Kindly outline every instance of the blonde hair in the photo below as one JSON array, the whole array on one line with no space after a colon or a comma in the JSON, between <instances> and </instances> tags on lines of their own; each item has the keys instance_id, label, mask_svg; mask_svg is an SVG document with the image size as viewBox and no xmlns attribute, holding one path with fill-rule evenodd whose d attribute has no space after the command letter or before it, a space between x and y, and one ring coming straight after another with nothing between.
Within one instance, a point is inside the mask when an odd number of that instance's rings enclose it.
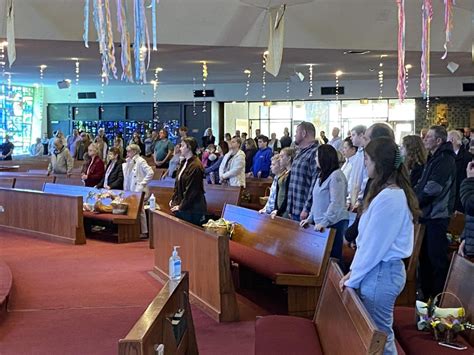
<instances>
[{"instance_id":1,"label":"blonde hair","mask_svg":"<svg viewBox=\"0 0 474 355\"><path fill-rule=\"evenodd\" d=\"M97 155L100 153L100 149L98 144L96 143L91 143L88 148L88 149L92 148L93 152L94 150Z\"/></svg>"},{"instance_id":2,"label":"blonde hair","mask_svg":"<svg viewBox=\"0 0 474 355\"><path fill-rule=\"evenodd\" d=\"M133 151L137 154L140 154L141 152L141 151L140 147L136 144L132 144L134 143L130 144L129 144L126 149L127 151L131 150L129 151Z\"/></svg>"}]
</instances>

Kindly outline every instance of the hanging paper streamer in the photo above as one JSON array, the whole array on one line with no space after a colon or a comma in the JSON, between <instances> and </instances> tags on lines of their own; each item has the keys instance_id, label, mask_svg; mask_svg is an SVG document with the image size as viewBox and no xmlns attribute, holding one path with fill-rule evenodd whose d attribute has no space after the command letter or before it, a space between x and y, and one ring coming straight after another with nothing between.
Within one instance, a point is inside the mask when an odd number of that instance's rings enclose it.
<instances>
[{"instance_id":1,"label":"hanging paper streamer","mask_svg":"<svg viewBox=\"0 0 474 355\"><path fill-rule=\"evenodd\" d=\"M121 35L121 56L122 74L121 79L129 82L133 82L133 76L131 59L130 40L130 35L128 30L125 5L121 0L117 0L117 27L118 31Z\"/></svg>"},{"instance_id":2,"label":"hanging paper streamer","mask_svg":"<svg viewBox=\"0 0 474 355\"><path fill-rule=\"evenodd\" d=\"M398 97L401 102L403 102L406 96L406 88L405 73L406 75L405 66L405 0L396 0L398 7L398 22L399 26L398 33L398 82L397 87Z\"/></svg>"},{"instance_id":3,"label":"hanging paper streamer","mask_svg":"<svg viewBox=\"0 0 474 355\"><path fill-rule=\"evenodd\" d=\"M429 91L430 59L430 31L433 14L432 0L423 0L422 9L422 39L421 43L422 47L421 64L421 73L420 90L424 98L426 99L428 95Z\"/></svg>"},{"instance_id":4,"label":"hanging paper streamer","mask_svg":"<svg viewBox=\"0 0 474 355\"><path fill-rule=\"evenodd\" d=\"M157 39L156 28L157 24L156 15L156 6L159 1L160 0L152 0L152 27L153 45L153 51L157 51Z\"/></svg>"},{"instance_id":5,"label":"hanging paper streamer","mask_svg":"<svg viewBox=\"0 0 474 355\"><path fill-rule=\"evenodd\" d=\"M89 48L89 43L88 45L89 37L89 16L90 2L89 0L85 0L84 11L84 30L83 37L84 43L86 48Z\"/></svg>"},{"instance_id":6,"label":"hanging paper streamer","mask_svg":"<svg viewBox=\"0 0 474 355\"><path fill-rule=\"evenodd\" d=\"M106 29L107 49L107 53L109 69L111 71L114 78L117 79L117 73L115 55L115 50L113 38L112 25L110 7L109 0L104 0L105 23Z\"/></svg>"},{"instance_id":7,"label":"hanging paper streamer","mask_svg":"<svg viewBox=\"0 0 474 355\"><path fill-rule=\"evenodd\" d=\"M13 0L8 0L6 8L7 14L6 28L7 36L7 52L9 63L10 69L16 59L16 52L14 24L14 5Z\"/></svg>"},{"instance_id":8,"label":"hanging paper streamer","mask_svg":"<svg viewBox=\"0 0 474 355\"><path fill-rule=\"evenodd\" d=\"M150 61L150 47L149 34L147 25L147 21L145 13L145 5L144 0L134 0L134 16L135 38L134 45L135 67L135 76L136 80L142 83L146 83L146 72L148 65L146 65L146 57L148 60L148 64ZM148 52L148 55L145 53Z\"/></svg>"},{"instance_id":9,"label":"hanging paper streamer","mask_svg":"<svg viewBox=\"0 0 474 355\"><path fill-rule=\"evenodd\" d=\"M453 7L455 4L455 0L444 0L445 10L445 16L444 20L445 24L445 45L444 43L445 52L441 59L443 59L443 60L447 58L448 50L448 44L451 40L451 32L453 27L452 18Z\"/></svg>"}]
</instances>

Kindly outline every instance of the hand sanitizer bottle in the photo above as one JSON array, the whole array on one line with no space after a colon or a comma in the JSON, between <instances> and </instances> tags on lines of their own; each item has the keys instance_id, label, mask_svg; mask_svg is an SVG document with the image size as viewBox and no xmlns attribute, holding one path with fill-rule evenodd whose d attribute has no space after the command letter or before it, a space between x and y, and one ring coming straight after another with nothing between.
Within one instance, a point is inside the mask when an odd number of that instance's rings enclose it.
<instances>
[{"instance_id":1,"label":"hand sanitizer bottle","mask_svg":"<svg viewBox=\"0 0 474 355\"><path fill-rule=\"evenodd\" d=\"M150 198L149 199L149 207L151 211L154 211L156 208L156 200L154 194L151 194Z\"/></svg>"},{"instance_id":2,"label":"hand sanitizer bottle","mask_svg":"<svg viewBox=\"0 0 474 355\"><path fill-rule=\"evenodd\" d=\"M180 280L181 276L181 260L179 256L178 255L177 248L179 248L179 246L174 246L174 251L173 249L172 255L169 259L169 277L170 279L175 281Z\"/></svg>"}]
</instances>

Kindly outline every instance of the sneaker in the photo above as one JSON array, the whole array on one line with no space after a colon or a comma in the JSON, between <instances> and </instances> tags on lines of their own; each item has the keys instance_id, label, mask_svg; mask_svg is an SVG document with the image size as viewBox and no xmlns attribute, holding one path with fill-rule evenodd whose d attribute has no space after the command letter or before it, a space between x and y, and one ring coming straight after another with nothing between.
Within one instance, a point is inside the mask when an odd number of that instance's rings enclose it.
<instances>
[{"instance_id":1,"label":"sneaker","mask_svg":"<svg viewBox=\"0 0 474 355\"><path fill-rule=\"evenodd\" d=\"M148 239L149 237L148 233L141 233L140 235L140 239Z\"/></svg>"}]
</instances>

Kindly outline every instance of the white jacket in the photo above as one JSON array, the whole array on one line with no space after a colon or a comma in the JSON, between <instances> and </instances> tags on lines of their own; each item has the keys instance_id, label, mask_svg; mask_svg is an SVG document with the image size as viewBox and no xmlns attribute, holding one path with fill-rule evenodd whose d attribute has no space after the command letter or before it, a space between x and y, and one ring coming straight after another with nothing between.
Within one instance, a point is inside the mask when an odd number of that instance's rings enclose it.
<instances>
[{"instance_id":1,"label":"white jacket","mask_svg":"<svg viewBox=\"0 0 474 355\"><path fill-rule=\"evenodd\" d=\"M122 164L124 179L124 190L127 191L137 192L148 191L147 187L148 183L152 180L154 174L153 170L144 159L137 154L131 159L127 159L127 161Z\"/></svg>"},{"instance_id":2,"label":"white jacket","mask_svg":"<svg viewBox=\"0 0 474 355\"><path fill-rule=\"evenodd\" d=\"M246 180L245 173L245 163L246 158L245 153L240 149L231 160L226 170L225 168L228 161L232 156L230 151L225 155L219 168L219 175L221 180L228 180L230 186L240 186L245 187Z\"/></svg>"}]
</instances>

